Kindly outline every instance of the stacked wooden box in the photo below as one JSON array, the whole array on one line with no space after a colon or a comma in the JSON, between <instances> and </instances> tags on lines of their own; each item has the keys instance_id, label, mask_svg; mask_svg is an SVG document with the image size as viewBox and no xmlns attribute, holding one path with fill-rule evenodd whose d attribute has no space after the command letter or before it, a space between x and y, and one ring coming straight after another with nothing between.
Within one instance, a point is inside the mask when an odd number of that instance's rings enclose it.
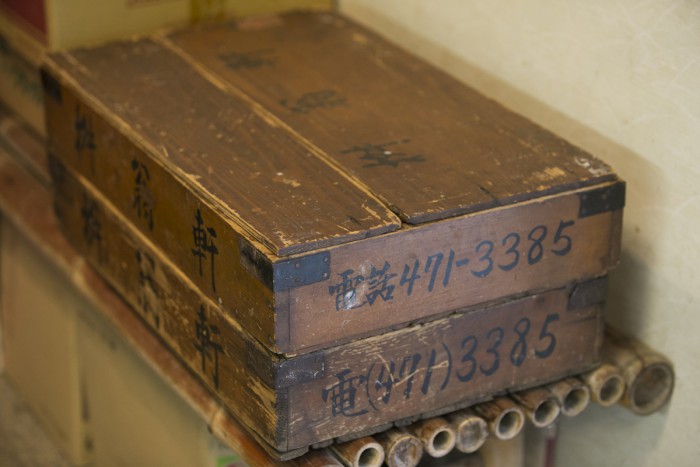
<instances>
[{"instance_id":1,"label":"stacked wooden box","mask_svg":"<svg viewBox=\"0 0 700 467\"><path fill-rule=\"evenodd\" d=\"M72 242L218 397L275 455L286 459L333 439L347 439L485 400L493 395L534 386L591 368L599 362L606 274L618 261L625 184L604 163L341 17L323 13L298 13L198 28L51 55L42 72L57 215Z\"/></svg>"}]
</instances>

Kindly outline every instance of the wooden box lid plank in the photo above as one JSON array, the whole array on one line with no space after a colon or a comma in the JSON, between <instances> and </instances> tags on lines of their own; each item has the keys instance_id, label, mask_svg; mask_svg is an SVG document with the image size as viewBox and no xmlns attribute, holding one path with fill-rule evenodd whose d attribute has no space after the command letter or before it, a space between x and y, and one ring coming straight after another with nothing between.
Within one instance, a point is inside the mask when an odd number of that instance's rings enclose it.
<instances>
[{"instance_id":1,"label":"wooden box lid plank","mask_svg":"<svg viewBox=\"0 0 700 467\"><path fill-rule=\"evenodd\" d=\"M400 220L369 193L313 153L291 133L280 128L240 100L209 82L192 65L158 43L146 39L138 41L115 43L93 49L82 49L53 55L46 64L59 79L67 81L109 122L117 127L205 201L278 256L307 251L384 233L400 227ZM130 157L126 154L110 154L109 157Z\"/></svg>"},{"instance_id":2,"label":"wooden box lid plank","mask_svg":"<svg viewBox=\"0 0 700 467\"><path fill-rule=\"evenodd\" d=\"M333 164L340 167L368 188L408 223L421 223L530 199L613 179L614 175L607 165L528 120L517 115L433 67L344 18L329 14L293 13L262 22L214 25L176 32L161 38L162 42L200 64L219 79L241 89L292 129L322 150Z\"/></svg>"}]
</instances>

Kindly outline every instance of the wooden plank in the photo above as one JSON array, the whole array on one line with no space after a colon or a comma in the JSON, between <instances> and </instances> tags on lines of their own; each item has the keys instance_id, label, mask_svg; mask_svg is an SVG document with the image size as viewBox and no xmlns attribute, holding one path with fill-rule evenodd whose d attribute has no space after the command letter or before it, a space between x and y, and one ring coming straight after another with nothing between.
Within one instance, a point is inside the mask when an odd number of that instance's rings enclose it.
<instances>
[{"instance_id":1,"label":"wooden plank","mask_svg":"<svg viewBox=\"0 0 700 467\"><path fill-rule=\"evenodd\" d=\"M331 163L341 167L376 194L406 222L419 223L508 204L614 179L614 175L607 165L530 121L511 112L477 92L342 16L323 13L293 13L280 16L262 25L235 22L179 31L160 38L162 43L202 68L211 79L240 89L300 136L320 148Z\"/></svg>"},{"instance_id":2,"label":"wooden plank","mask_svg":"<svg viewBox=\"0 0 700 467\"><path fill-rule=\"evenodd\" d=\"M281 402L271 385L260 380L260 374L266 377L268 383L273 380L276 357L258 344L229 316L220 312L218 306L201 295L196 287L164 258L140 233L126 225L125 221L96 192L77 183L67 183L69 174L66 170L65 177L54 177L56 214L62 229L79 252L86 256L89 261L160 336L169 347L192 368L212 391L226 388L217 394L226 405L234 408L237 418L274 446L278 445L276 430L283 428L284 422L277 412Z\"/></svg>"},{"instance_id":3,"label":"wooden plank","mask_svg":"<svg viewBox=\"0 0 700 467\"><path fill-rule=\"evenodd\" d=\"M349 436L417 415L442 412L488 398L494 393L537 385L585 370L597 363L602 329L601 307L605 296L605 278L572 285L483 308L471 309L426 323L287 359L280 359L252 340L243 329L206 297L100 195L83 180L78 184L59 183L57 178L57 210L62 227L76 246L153 328L239 419L280 453L341 436Z\"/></svg>"}]
</instances>

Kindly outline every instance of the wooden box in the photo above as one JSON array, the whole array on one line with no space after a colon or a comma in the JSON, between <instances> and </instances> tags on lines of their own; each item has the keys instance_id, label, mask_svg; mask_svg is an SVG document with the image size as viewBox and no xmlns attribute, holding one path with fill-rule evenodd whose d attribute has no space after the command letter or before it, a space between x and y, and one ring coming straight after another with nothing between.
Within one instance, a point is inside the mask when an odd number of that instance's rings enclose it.
<instances>
[{"instance_id":1,"label":"wooden box","mask_svg":"<svg viewBox=\"0 0 700 467\"><path fill-rule=\"evenodd\" d=\"M473 307L438 319L340 345L287 358L272 353L210 299L115 208L87 180L53 160L58 221L75 246L209 388L275 457L286 458L304 453L308 446L336 438L346 439L385 429L397 421L435 415L485 400L498 393L526 388L587 370L598 363L603 328L602 311L606 288L606 276L480 307Z\"/></svg>"},{"instance_id":2,"label":"wooden box","mask_svg":"<svg viewBox=\"0 0 700 467\"><path fill-rule=\"evenodd\" d=\"M43 75L50 152L89 182L172 261L195 285L265 347L284 356L299 355L509 297L556 288L604 275L618 260L625 186L604 163L345 19L331 14L298 13L261 20L216 25L55 54L46 61Z\"/></svg>"}]
</instances>

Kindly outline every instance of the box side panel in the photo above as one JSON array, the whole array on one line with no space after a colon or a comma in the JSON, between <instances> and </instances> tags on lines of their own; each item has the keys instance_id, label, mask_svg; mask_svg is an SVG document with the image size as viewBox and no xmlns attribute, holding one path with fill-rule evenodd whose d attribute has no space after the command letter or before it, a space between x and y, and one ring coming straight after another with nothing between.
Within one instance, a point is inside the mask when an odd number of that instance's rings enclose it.
<instances>
[{"instance_id":1,"label":"box side panel","mask_svg":"<svg viewBox=\"0 0 700 467\"><path fill-rule=\"evenodd\" d=\"M569 307L570 289L565 288L531 296L492 307L465 313L325 351L325 373L323 377L290 388L290 447L359 432L397 420L422 415L444 412L485 400L496 394L535 386L586 370L598 363L603 331L601 293L587 303Z\"/></svg>"},{"instance_id":2,"label":"box side panel","mask_svg":"<svg viewBox=\"0 0 700 467\"><path fill-rule=\"evenodd\" d=\"M139 314L144 320L187 365L212 392L236 414L237 418L278 450L286 450L286 446L276 438L277 426L286 424L286 413L281 412L273 386L272 354L265 358L255 357L264 349L241 330L240 326L208 299L144 237L126 223L107 202L91 189L77 184L62 183L56 180L56 210L60 225L71 242Z\"/></svg>"}]
</instances>

